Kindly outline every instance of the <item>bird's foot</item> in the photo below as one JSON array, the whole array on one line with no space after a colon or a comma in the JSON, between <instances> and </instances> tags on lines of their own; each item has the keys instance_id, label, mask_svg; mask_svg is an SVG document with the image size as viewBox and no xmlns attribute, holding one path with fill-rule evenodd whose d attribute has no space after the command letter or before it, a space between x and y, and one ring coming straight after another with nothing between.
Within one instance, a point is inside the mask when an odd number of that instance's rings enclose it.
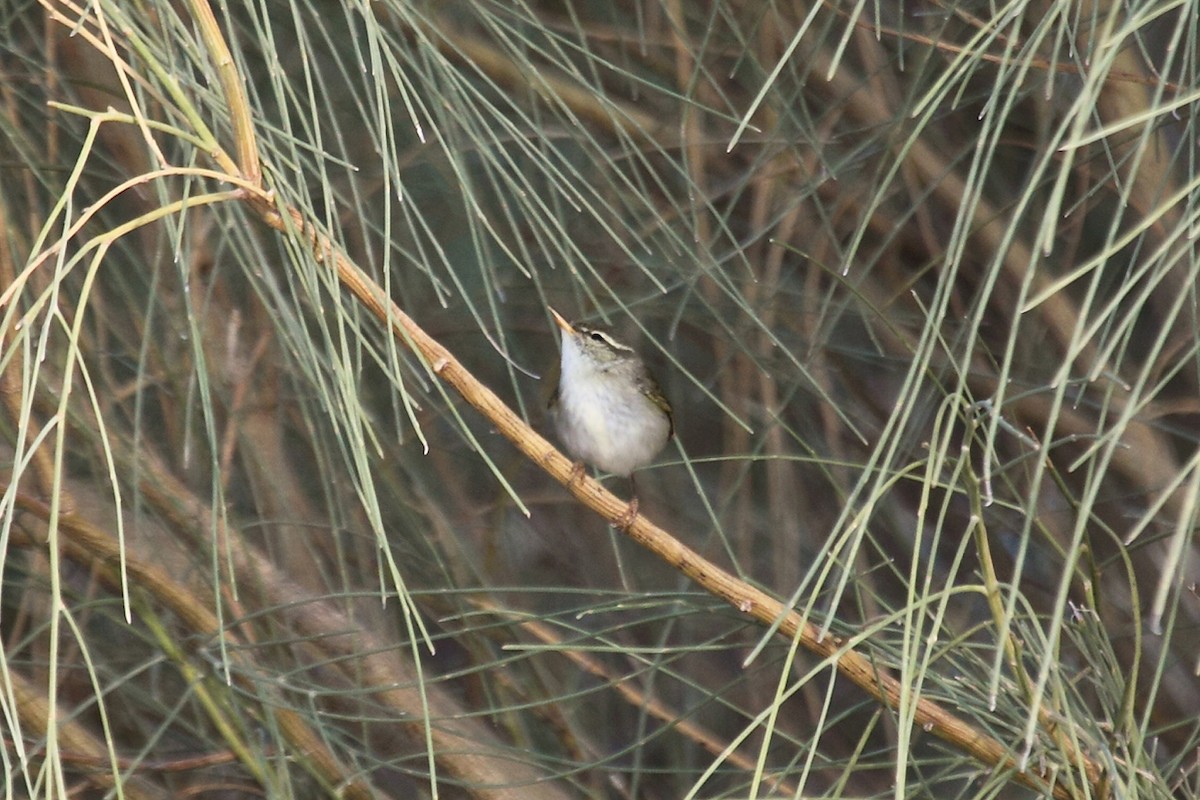
<instances>
[{"instance_id":1,"label":"bird's foot","mask_svg":"<svg viewBox=\"0 0 1200 800\"><path fill-rule=\"evenodd\" d=\"M622 531L628 531L638 516L639 502L636 496L629 501L625 512L615 521L615 527Z\"/></svg>"},{"instance_id":2,"label":"bird's foot","mask_svg":"<svg viewBox=\"0 0 1200 800\"><path fill-rule=\"evenodd\" d=\"M566 484L568 488L572 487L580 480L584 477L586 467L582 461L575 461L569 474L567 484Z\"/></svg>"}]
</instances>

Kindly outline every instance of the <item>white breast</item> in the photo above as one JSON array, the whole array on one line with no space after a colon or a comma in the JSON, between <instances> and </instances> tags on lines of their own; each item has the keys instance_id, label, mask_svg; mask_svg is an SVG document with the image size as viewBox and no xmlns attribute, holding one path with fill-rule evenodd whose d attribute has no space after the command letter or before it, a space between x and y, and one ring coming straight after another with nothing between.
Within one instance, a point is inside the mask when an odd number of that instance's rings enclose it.
<instances>
[{"instance_id":1,"label":"white breast","mask_svg":"<svg viewBox=\"0 0 1200 800\"><path fill-rule=\"evenodd\" d=\"M559 399L555 420L559 435L567 449L573 456L606 472L626 476L652 461L667 441L670 429L666 415L634 385L622 382L619 386L580 353L574 340L564 335L562 373L565 379L560 382Z\"/></svg>"}]
</instances>

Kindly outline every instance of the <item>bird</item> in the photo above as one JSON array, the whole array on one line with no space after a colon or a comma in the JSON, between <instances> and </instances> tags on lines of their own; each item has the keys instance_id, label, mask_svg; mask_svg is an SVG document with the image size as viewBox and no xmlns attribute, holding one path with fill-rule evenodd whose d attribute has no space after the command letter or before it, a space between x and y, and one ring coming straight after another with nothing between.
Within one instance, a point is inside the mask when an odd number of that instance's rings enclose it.
<instances>
[{"instance_id":1,"label":"bird","mask_svg":"<svg viewBox=\"0 0 1200 800\"><path fill-rule=\"evenodd\" d=\"M553 308L548 308L561 332L561 351L558 378L548 404L559 438L567 450L577 461L577 470L582 473L582 462L608 473L631 479L634 472L652 462L674 434L674 423L671 405L639 354L603 327L569 322ZM638 502L635 494L623 519L626 529L637 514Z\"/></svg>"}]
</instances>

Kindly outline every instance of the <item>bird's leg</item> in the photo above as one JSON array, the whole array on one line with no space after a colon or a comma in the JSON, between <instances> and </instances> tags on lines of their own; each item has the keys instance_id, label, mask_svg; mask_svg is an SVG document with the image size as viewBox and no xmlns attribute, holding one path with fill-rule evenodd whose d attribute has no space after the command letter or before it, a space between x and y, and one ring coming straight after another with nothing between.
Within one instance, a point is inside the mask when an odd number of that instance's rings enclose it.
<instances>
[{"instance_id":1,"label":"bird's leg","mask_svg":"<svg viewBox=\"0 0 1200 800\"><path fill-rule=\"evenodd\" d=\"M638 515L639 502L637 497L633 497L628 504L626 510L618 519L615 525L619 530L628 531L636 519Z\"/></svg>"},{"instance_id":2,"label":"bird's leg","mask_svg":"<svg viewBox=\"0 0 1200 800\"><path fill-rule=\"evenodd\" d=\"M626 531L630 528L638 515L639 501L636 495L636 488L632 473L629 478L630 482L631 499L628 504L626 510L618 519L615 524L619 530Z\"/></svg>"}]
</instances>

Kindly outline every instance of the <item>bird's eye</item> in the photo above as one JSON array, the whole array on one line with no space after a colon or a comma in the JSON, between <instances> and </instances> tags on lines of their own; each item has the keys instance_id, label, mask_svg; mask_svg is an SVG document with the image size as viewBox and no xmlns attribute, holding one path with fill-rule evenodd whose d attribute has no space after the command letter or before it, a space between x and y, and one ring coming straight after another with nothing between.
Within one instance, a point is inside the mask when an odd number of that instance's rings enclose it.
<instances>
[{"instance_id":1,"label":"bird's eye","mask_svg":"<svg viewBox=\"0 0 1200 800\"><path fill-rule=\"evenodd\" d=\"M602 333L598 332L592 332L590 335L593 340L599 342L605 342L605 337Z\"/></svg>"}]
</instances>

